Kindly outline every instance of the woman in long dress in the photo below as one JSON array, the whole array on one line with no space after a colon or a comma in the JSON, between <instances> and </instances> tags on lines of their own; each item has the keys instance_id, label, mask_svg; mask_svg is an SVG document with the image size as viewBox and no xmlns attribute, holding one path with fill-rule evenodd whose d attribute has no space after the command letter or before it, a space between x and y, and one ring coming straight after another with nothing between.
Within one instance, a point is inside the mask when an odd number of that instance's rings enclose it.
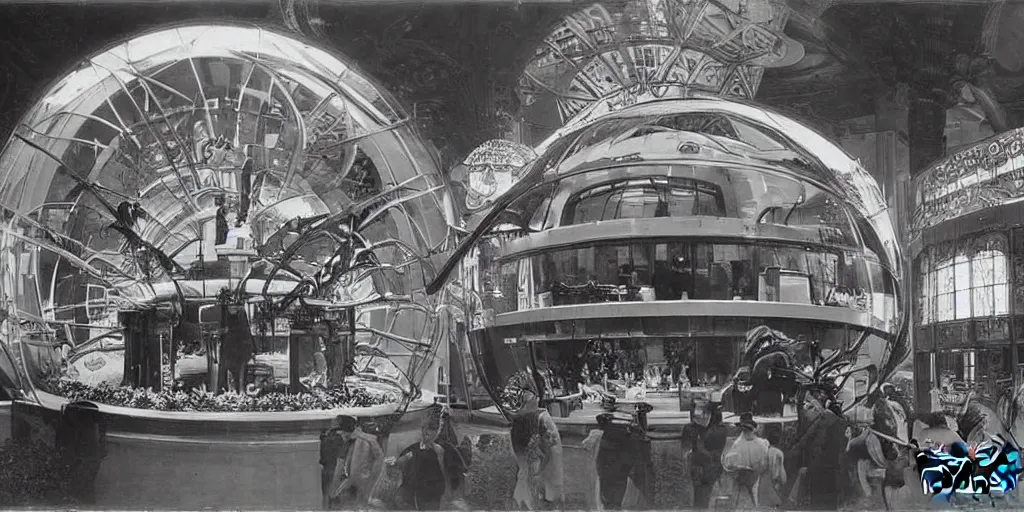
<instances>
[{"instance_id":1,"label":"woman in long dress","mask_svg":"<svg viewBox=\"0 0 1024 512\"><path fill-rule=\"evenodd\" d=\"M742 433L722 456L722 466L724 471L718 482L714 497L729 496L732 500L731 509L751 509L760 508L759 491L760 480L767 475L769 467L769 442L756 434L757 425L750 413L741 414L739 425Z\"/></svg>"},{"instance_id":2,"label":"woman in long dress","mask_svg":"<svg viewBox=\"0 0 1024 512\"><path fill-rule=\"evenodd\" d=\"M564 500L562 483L563 479L562 446L560 436L556 426L548 411L540 408L538 393L528 385L522 389L523 405L513 419L511 427L511 440L518 467L517 480L513 495L514 505L535 511L540 501L546 502L548 509L552 506L559 507Z\"/></svg>"}]
</instances>

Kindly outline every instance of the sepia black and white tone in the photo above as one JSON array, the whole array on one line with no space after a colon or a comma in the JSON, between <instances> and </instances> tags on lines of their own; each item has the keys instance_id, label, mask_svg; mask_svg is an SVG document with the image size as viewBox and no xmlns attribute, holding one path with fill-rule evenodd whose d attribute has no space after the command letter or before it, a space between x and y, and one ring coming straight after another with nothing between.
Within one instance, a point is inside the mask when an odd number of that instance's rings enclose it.
<instances>
[{"instance_id":1,"label":"sepia black and white tone","mask_svg":"<svg viewBox=\"0 0 1024 512\"><path fill-rule=\"evenodd\" d=\"M534 510L670 509L905 510L936 506L917 466L930 448L975 461L976 454L1013 453L1004 491L952 489L943 506L1017 507L1024 364L1016 343L1024 326L1024 52L1024 3L1007 0L285 0L25 1L0 5L0 507L121 509Z\"/></svg>"}]
</instances>

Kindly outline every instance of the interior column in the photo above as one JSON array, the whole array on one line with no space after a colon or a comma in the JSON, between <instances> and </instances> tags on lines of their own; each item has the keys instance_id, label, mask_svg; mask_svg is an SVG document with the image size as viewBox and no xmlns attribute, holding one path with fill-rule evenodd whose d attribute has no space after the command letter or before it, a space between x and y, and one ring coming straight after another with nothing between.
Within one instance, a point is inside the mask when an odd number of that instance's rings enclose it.
<instances>
[{"instance_id":1,"label":"interior column","mask_svg":"<svg viewBox=\"0 0 1024 512\"><path fill-rule=\"evenodd\" d=\"M907 126L910 151L910 171L915 177L932 163L945 155L945 143L944 136L946 120L946 104L934 92L911 89L909 97Z\"/></svg>"}]
</instances>

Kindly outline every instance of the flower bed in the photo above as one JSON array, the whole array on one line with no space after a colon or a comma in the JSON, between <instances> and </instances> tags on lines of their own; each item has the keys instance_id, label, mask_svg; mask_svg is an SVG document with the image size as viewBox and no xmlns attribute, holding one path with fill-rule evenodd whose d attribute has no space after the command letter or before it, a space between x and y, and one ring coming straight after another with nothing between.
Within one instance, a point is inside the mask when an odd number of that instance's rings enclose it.
<instances>
[{"instance_id":1,"label":"flower bed","mask_svg":"<svg viewBox=\"0 0 1024 512\"><path fill-rule=\"evenodd\" d=\"M393 393L372 393L361 387L340 386L329 389L319 389L308 392L289 394L274 392L256 395L231 392L216 394L208 391L194 390L190 392L180 391L157 391L121 386L100 385L94 387L68 379L56 379L49 387L50 391L73 401L87 401L116 406L165 411L226 412L272 412L326 410L350 407L366 407L398 402L398 397Z\"/></svg>"}]
</instances>

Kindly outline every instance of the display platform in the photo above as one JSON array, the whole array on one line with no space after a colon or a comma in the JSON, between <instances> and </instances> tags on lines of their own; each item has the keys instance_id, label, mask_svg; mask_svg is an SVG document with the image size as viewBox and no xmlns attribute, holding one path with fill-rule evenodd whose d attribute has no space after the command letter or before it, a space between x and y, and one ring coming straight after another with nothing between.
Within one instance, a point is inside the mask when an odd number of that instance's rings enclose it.
<instances>
[{"instance_id":1,"label":"display platform","mask_svg":"<svg viewBox=\"0 0 1024 512\"><path fill-rule=\"evenodd\" d=\"M690 423L690 415L688 411L680 411L677 397L660 397L650 397L643 401L653 406L653 410L647 415L648 429L654 432L673 432ZM598 403L583 403L583 408L574 410L565 418L553 414L553 420L563 434L586 436L590 430L598 427L596 416L607 411ZM783 424L797 422L796 408L787 404L783 416L754 416L755 421L760 425ZM483 422L490 424L501 423L505 421L496 406L490 406L476 411L472 414ZM739 420L739 415L729 412L723 412L723 422L729 425L735 425ZM627 415L624 408L616 414Z\"/></svg>"},{"instance_id":2,"label":"display platform","mask_svg":"<svg viewBox=\"0 0 1024 512\"><path fill-rule=\"evenodd\" d=\"M94 508L108 509L248 509L255 510L318 509L322 506L320 452L320 435L338 414L357 416L364 425L390 421L396 411L397 404L318 411L213 413L201 412L174 412L134 409L97 404L99 419L105 427L105 454L96 472ZM39 438L52 444L56 438L66 399L38 391L39 403L15 402L14 407L18 422L14 427L16 437ZM420 427L433 401L431 396L413 403L391 428L384 442L387 455L391 456L418 439Z\"/></svg>"}]
</instances>

